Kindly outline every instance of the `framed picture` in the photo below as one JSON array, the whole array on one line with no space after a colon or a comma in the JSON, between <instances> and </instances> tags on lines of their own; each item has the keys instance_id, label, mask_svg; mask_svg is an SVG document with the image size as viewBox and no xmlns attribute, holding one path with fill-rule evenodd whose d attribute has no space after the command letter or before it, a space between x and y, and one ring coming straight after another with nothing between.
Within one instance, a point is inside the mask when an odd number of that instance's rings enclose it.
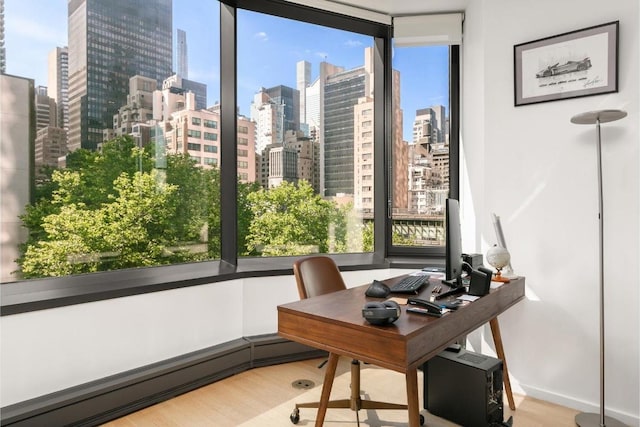
<instances>
[{"instance_id":1,"label":"framed picture","mask_svg":"<svg viewBox=\"0 0 640 427\"><path fill-rule=\"evenodd\" d=\"M514 94L515 106L614 92L618 92L618 35L619 21L600 25L520 44L514 46Z\"/></svg>"}]
</instances>

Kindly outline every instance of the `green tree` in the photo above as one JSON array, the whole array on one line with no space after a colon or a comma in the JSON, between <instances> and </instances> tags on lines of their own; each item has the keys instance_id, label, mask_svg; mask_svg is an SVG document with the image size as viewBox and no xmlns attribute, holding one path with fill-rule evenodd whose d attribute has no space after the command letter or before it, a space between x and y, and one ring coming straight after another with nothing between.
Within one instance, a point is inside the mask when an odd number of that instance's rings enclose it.
<instances>
[{"instance_id":1,"label":"green tree","mask_svg":"<svg viewBox=\"0 0 640 427\"><path fill-rule=\"evenodd\" d=\"M102 151L77 150L68 156L68 168L53 171L34 204L27 206L25 214L21 218L29 231L28 241L21 248L21 257L17 260L25 277L51 276L205 259L219 256L219 173L217 169L207 170L197 167L187 155L168 156L167 169L153 170L153 148L138 148L130 137L120 137L103 144ZM204 242L213 236L208 248ZM204 249L198 248L197 244L204 245Z\"/></svg>"},{"instance_id":2,"label":"green tree","mask_svg":"<svg viewBox=\"0 0 640 427\"><path fill-rule=\"evenodd\" d=\"M196 166L195 161L187 155L172 155L167 157L166 183L174 185L177 189L168 202L169 209L176 215L172 219L172 225L166 232L171 234L176 241L185 242L204 241L210 213L219 216L219 206L216 208L212 199L212 194L217 192L219 185L219 173L217 169L205 170Z\"/></svg>"},{"instance_id":3,"label":"green tree","mask_svg":"<svg viewBox=\"0 0 640 427\"><path fill-rule=\"evenodd\" d=\"M157 173L135 173L132 178L123 172L114 182L115 194L109 197L110 201L97 209L89 208L84 202L70 201L69 197L77 187L79 180L79 172L68 171L53 175L61 187L53 195L54 200L61 205L60 211L45 217L42 226L47 238L27 247L22 264L22 273L26 277L56 276L123 268L165 264L176 258L182 259L185 255L172 253L166 248L174 242L167 240L164 232L171 214L167 209L168 200L176 190L176 186L166 185L158 186L156 181Z\"/></svg>"},{"instance_id":4,"label":"green tree","mask_svg":"<svg viewBox=\"0 0 640 427\"><path fill-rule=\"evenodd\" d=\"M363 224L362 229L362 234L363 252L372 252L374 249L374 244L373 221L368 221ZM392 239L394 245L403 246L416 246L417 244L416 240L412 238L405 236L398 232L393 232Z\"/></svg>"},{"instance_id":5,"label":"green tree","mask_svg":"<svg viewBox=\"0 0 640 427\"><path fill-rule=\"evenodd\" d=\"M313 189L307 181L301 181L296 185L284 181L280 186L267 190L261 189L248 195L253 219L249 228L249 234L247 240L247 248L249 252L260 253L264 256L297 255L315 252L326 253L329 248L329 232L330 226L336 218L337 210L333 202L324 200L318 195L313 193Z\"/></svg>"},{"instance_id":6,"label":"green tree","mask_svg":"<svg viewBox=\"0 0 640 427\"><path fill-rule=\"evenodd\" d=\"M365 252L372 252L374 249L374 236L373 229L374 221L368 221L363 224L362 230L363 250Z\"/></svg>"},{"instance_id":7,"label":"green tree","mask_svg":"<svg viewBox=\"0 0 640 427\"><path fill-rule=\"evenodd\" d=\"M260 190L262 188L258 182L246 183L238 182L237 210L238 214L237 219L238 236L237 240L238 250L238 255L243 256L255 256L259 254L254 250L256 249L250 250L248 247L248 240L250 233L250 227L254 217L251 207L251 203L249 199L249 195Z\"/></svg>"},{"instance_id":8,"label":"green tree","mask_svg":"<svg viewBox=\"0 0 640 427\"><path fill-rule=\"evenodd\" d=\"M220 231L222 227L220 213L220 174L217 168L202 170L205 186L202 190L201 196L206 204L206 239L209 259L219 259L221 255L221 248Z\"/></svg>"}]
</instances>

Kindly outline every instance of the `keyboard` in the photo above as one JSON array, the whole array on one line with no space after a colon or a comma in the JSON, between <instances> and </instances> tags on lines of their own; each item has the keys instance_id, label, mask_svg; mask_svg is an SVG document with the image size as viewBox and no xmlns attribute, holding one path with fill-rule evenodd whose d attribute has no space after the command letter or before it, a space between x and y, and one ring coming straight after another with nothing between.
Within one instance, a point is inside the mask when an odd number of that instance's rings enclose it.
<instances>
[{"instance_id":1,"label":"keyboard","mask_svg":"<svg viewBox=\"0 0 640 427\"><path fill-rule=\"evenodd\" d=\"M427 283L429 275L416 275L414 276L407 276L402 279L394 284L390 286L390 293L416 293L421 287Z\"/></svg>"}]
</instances>

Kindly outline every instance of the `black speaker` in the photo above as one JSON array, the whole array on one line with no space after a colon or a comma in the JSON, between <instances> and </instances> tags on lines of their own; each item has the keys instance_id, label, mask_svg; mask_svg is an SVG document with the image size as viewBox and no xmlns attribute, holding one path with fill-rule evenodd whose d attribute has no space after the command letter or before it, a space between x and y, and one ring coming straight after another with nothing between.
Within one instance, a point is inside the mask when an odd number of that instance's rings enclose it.
<instances>
[{"instance_id":1,"label":"black speaker","mask_svg":"<svg viewBox=\"0 0 640 427\"><path fill-rule=\"evenodd\" d=\"M398 319L401 313L401 307L394 301L389 300L381 302L367 302L362 309L362 316L370 323L376 325L384 325L393 323Z\"/></svg>"},{"instance_id":2,"label":"black speaker","mask_svg":"<svg viewBox=\"0 0 640 427\"><path fill-rule=\"evenodd\" d=\"M487 273L487 270L480 266L480 270L472 270L468 294L475 296L483 296L489 293L491 281L492 274L491 272Z\"/></svg>"}]
</instances>

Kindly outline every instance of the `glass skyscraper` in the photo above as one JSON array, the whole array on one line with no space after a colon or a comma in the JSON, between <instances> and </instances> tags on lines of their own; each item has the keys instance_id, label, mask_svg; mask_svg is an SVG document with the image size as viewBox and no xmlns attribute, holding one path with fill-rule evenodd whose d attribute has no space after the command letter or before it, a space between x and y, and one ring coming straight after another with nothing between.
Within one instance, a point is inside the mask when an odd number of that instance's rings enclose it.
<instances>
[{"instance_id":1,"label":"glass skyscraper","mask_svg":"<svg viewBox=\"0 0 640 427\"><path fill-rule=\"evenodd\" d=\"M103 129L112 127L113 116L121 106L126 104L130 77L138 75L155 79L159 84L172 74L172 0L68 0L69 74L69 151L81 148L96 149L102 141Z\"/></svg>"},{"instance_id":2,"label":"glass skyscraper","mask_svg":"<svg viewBox=\"0 0 640 427\"><path fill-rule=\"evenodd\" d=\"M177 29L177 72L183 79L188 79L188 52L186 34L185 30Z\"/></svg>"},{"instance_id":3,"label":"glass skyscraper","mask_svg":"<svg viewBox=\"0 0 640 427\"><path fill-rule=\"evenodd\" d=\"M324 88L324 178L325 196L336 196L340 193L354 195L354 108L358 103L358 99L365 96L366 75L363 67L330 76Z\"/></svg>"}]
</instances>

